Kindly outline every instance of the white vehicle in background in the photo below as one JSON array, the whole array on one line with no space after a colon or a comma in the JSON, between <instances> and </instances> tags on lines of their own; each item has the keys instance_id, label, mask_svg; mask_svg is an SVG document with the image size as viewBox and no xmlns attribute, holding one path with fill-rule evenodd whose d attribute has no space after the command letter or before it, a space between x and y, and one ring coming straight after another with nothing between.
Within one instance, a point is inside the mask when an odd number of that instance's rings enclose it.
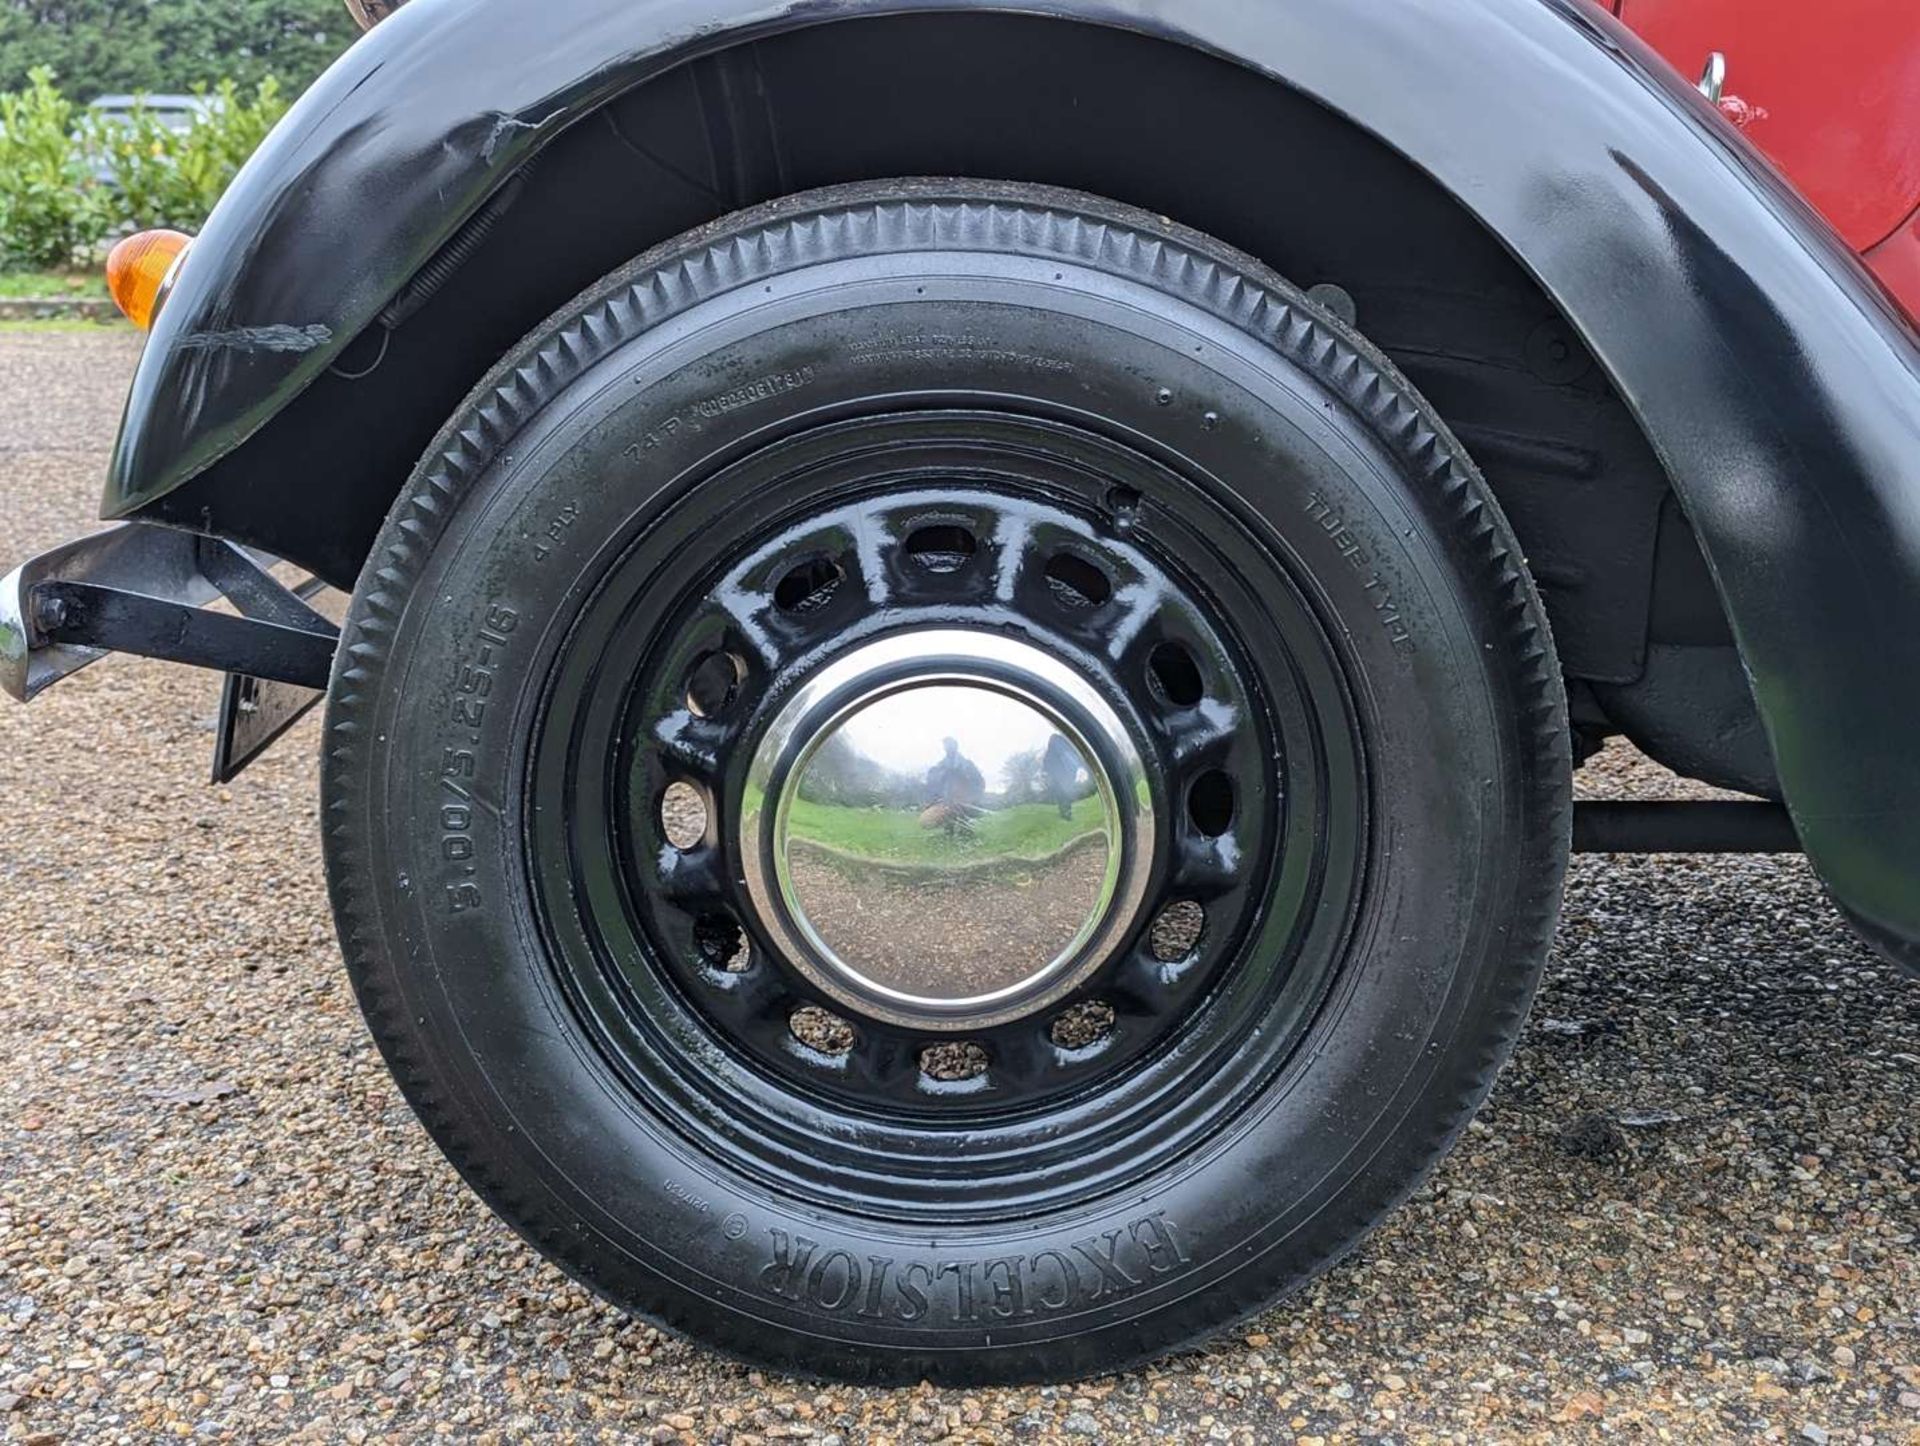
<instances>
[{"instance_id":1,"label":"white vehicle in background","mask_svg":"<svg viewBox=\"0 0 1920 1446\"><path fill-rule=\"evenodd\" d=\"M170 130L184 131L199 119L210 116L218 106L217 96L189 93L163 94L113 94L99 96L89 103L88 110L110 121L116 118L130 118L135 112L144 111L153 115Z\"/></svg>"},{"instance_id":2,"label":"white vehicle in background","mask_svg":"<svg viewBox=\"0 0 1920 1446\"><path fill-rule=\"evenodd\" d=\"M93 118L106 126L130 127L135 115L143 112L155 118L171 132L184 132L198 121L211 115L219 104L216 96L189 93L159 94L110 94L97 97L86 107ZM114 178L104 157L96 157L94 163L95 178L107 184Z\"/></svg>"}]
</instances>

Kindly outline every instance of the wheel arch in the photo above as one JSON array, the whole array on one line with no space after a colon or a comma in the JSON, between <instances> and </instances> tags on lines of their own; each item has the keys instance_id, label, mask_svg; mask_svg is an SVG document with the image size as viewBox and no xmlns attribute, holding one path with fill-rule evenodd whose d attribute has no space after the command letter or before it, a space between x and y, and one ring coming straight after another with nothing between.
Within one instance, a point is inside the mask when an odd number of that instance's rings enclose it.
<instances>
[{"instance_id":1,"label":"wheel arch","mask_svg":"<svg viewBox=\"0 0 1920 1446\"><path fill-rule=\"evenodd\" d=\"M1436 403L1473 450L1523 534L1536 576L1552 601L1561 655L1574 675L1621 685L1640 675L1646 645L1652 560L1666 476L1618 394L1547 293L1455 197L1360 126L1241 65L1135 31L999 12L897 14L788 31L691 60L613 99L576 122L510 178L477 222L422 273L442 283L392 332L377 320L246 442L155 505L183 520L206 516L279 553L299 552L342 584L350 581L403 478L437 427L493 361L549 313L618 265L689 228L792 191L889 177L938 174L1047 183L1115 198L1229 241L1301 286L1331 285L1356 305L1358 323ZM1285 137L1261 158L1261 184L1246 185L1247 136Z\"/></svg>"},{"instance_id":2,"label":"wheel arch","mask_svg":"<svg viewBox=\"0 0 1920 1446\"><path fill-rule=\"evenodd\" d=\"M1729 614L1803 838L1837 891L1865 915L1920 936L1920 906L1894 885L1917 840L1886 808L1885 775L1917 696L1863 685L1862 661L1895 641L1890 621L1920 605L1920 513L1901 485L1920 421L1913 335L1854 260L1774 173L1632 37L1578 0L1494 0L1480 7L1251 6L1196 0L1173 26L1149 3L1036 3L1023 15L875 0L751 11L732 0L684 0L662 7L650 37L617 34L606 0L562 0L533 18L505 0L418 0L366 39L315 88L216 214L141 364L110 486L107 510L226 531L349 577L418 447L495 354L587 281L649 244L768 192L894 172L993 174L1077 186L1164 211L1254 252L1303 285L1332 280L1361 302L1361 321L1457 425L1516 517L1575 674L1619 682L1644 644L1657 513L1671 474ZM442 291L389 337L366 326L511 177L520 192ZM1391 215L1357 227L1353 175L1340 178L1347 225L1310 239L1299 197L1273 178L1314 174L1314 159L1390 183ZM1073 35L1086 64L1020 81L1049 48L902 43L903 28L970 25ZM459 73L516 45L539 57L488 91ZM1393 265L1448 294L1393 323ZM945 131L901 126L901 115L937 113L919 78L949 75ZM1471 313L1488 335L1464 356L1431 328ZM1062 161L1079 131L1057 121L1105 117L1101 146ZM1877 742L1842 759L1820 743L1829 723ZM651 177L618 196L597 180L626 164ZM1624 487L1645 529L1606 527ZM1358 279L1356 237L1388 280ZM1502 76L1498 103L1474 77Z\"/></svg>"}]
</instances>

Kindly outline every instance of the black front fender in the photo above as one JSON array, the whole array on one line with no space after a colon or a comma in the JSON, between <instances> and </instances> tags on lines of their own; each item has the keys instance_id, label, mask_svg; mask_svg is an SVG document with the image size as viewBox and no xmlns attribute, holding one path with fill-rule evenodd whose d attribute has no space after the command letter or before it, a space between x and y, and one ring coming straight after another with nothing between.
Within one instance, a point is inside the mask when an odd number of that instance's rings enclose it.
<instances>
[{"instance_id":1,"label":"black front fender","mask_svg":"<svg viewBox=\"0 0 1920 1446\"><path fill-rule=\"evenodd\" d=\"M1665 64L1585 0L1179 0L1024 0L982 7L1126 28L1201 48L1268 75L1350 118L1433 176L1509 247L1578 329L1652 440L1697 531L1750 673L1792 815L1809 855L1845 906L1886 935L1920 941L1920 769L1911 740L1920 699L1920 355L1913 330L1822 220ZM514 169L570 122L667 68L754 37L866 15L976 7L914 0L416 0L354 47L295 107L211 218L141 359L108 489L107 514L130 515L238 447L319 374Z\"/></svg>"}]
</instances>

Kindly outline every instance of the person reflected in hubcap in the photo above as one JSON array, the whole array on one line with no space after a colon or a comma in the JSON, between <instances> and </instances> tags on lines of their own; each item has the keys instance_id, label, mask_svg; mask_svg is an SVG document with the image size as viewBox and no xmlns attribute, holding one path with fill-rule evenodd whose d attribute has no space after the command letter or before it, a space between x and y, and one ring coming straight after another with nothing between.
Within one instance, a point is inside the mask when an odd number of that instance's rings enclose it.
<instances>
[{"instance_id":1,"label":"person reflected in hubcap","mask_svg":"<svg viewBox=\"0 0 1920 1446\"><path fill-rule=\"evenodd\" d=\"M985 782L979 768L961 752L957 739L949 737L943 739L943 757L927 773L927 786L931 801L920 817L923 829L943 829L949 839L973 835L973 818L981 811L980 805L985 793Z\"/></svg>"}]
</instances>

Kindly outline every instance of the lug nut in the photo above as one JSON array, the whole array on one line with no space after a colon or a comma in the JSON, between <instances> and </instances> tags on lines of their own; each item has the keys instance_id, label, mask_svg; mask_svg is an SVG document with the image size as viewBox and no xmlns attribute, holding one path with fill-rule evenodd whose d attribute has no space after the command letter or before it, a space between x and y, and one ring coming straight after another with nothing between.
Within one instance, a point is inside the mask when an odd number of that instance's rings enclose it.
<instances>
[{"instance_id":1,"label":"lug nut","mask_svg":"<svg viewBox=\"0 0 1920 1446\"><path fill-rule=\"evenodd\" d=\"M36 599L35 618L38 625L43 631L56 631L67 623L69 611L66 599L53 595L43 595Z\"/></svg>"}]
</instances>

